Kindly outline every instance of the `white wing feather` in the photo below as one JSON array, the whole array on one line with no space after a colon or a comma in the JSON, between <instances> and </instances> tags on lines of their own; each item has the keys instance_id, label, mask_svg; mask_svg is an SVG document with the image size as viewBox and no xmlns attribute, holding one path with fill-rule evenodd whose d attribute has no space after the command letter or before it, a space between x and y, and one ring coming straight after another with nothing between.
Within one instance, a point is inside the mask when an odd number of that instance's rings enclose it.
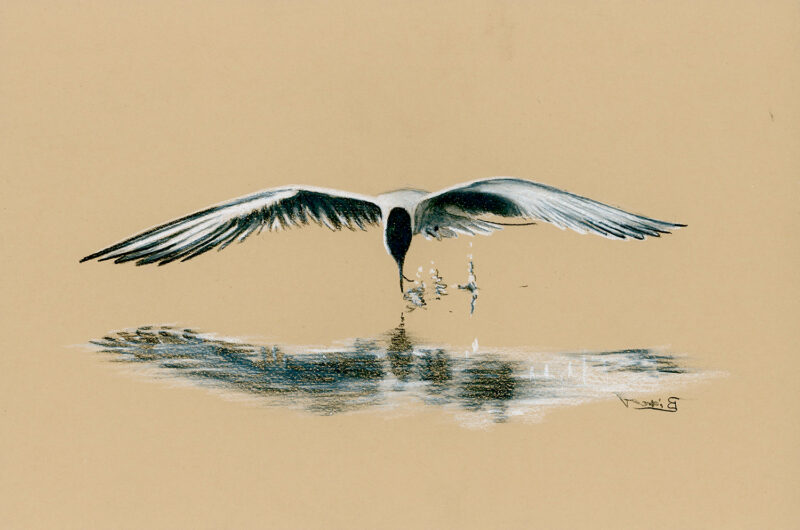
<instances>
[{"instance_id":1,"label":"white wing feather","mask_svg":"<svg viewBox=\"0 0 800 530\"><path fill-rule=\"evenodd\" d=\"M654 219L635 214L549 186L531 181L505 177L498 177L461 184L429 195L421 200L415 212L415 233L420 233L427 237L455 237L460 233L487 233L502 228L502 224L481 220L480 216L491 215L545 221L563 229L568 228L580 233L593 233L614 239L657 237L683 225Z\"/></svg>"},{"instance_id":2,"label":"white wing feather","mask_svg":"<svg viewBox=\"0 0 800 530\"><path fill-rule=\"evenodd\" d=\"M83 258L81 262L94 259L113 260L117 263L136 261L138 265L153 263L165 264L177 260L185 261L214 248L222 249L234 241L242 242L256 230L279 230L307 224L311 221L334 230L345 228L366 230L366 226L380 224L381 211L374 198L335 190L301 186L291 186L266 190L217 205L151 229Z\"/></svg>"}]
</instances>

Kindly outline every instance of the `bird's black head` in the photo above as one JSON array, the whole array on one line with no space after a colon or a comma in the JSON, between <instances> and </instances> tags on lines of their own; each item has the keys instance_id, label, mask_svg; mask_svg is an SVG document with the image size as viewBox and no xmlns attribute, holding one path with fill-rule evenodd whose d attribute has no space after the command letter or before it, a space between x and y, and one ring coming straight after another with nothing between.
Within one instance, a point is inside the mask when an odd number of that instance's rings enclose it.
<instances>
[{"instance_id":1,"label":"bird's black head","mask_svg":"<svg viewBox=\"0 0 800 530\"><path fill-rule=\"evenodd\" d=\"M407 211L402 208L394 208L389 212L385 232L386 245L391 255L397 263L400 277L400 286L402 292L403 290L403 268L404 260L412 239L411 218Z\"/></svg>"}]
</instances>

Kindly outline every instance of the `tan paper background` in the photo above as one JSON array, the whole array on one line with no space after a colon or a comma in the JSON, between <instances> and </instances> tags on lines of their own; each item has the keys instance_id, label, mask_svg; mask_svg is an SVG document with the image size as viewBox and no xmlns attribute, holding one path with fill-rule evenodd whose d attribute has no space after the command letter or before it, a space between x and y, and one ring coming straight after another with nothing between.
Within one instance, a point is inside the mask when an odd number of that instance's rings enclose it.
<instances>
[{"instance_id":1,"label":"tan paper background","mask_svg":"<svg viewBox=\"0 0 800 530\"><path fill-rule=\"evenodd\" d=\"M798 526L798 201L800 161L800 14L796 2L185 2L3 2L0 6L0 176L2 180L2 346L0 366L0 527L12 528L790 528ZM327 344L352 337L376 335L396 325L401 311L394 265L383 249L380 232L335 234L315 228L262 236L188 263L153 268L77 262L80 257L142 229L226 199L276 185L303 183L373 194L404 186L434 189L493 174L531 178L654 217L688 223L689 227L661 240L621 243L540 226L472 240L481 290L476 313L470 320L463 292L407 317L408 331L433 343L525 346L546 351L657 346L688 354L694 365L730 374L683 391L679 414L633 413L615 400L554 411L540 424L510 423L479 431L462 428L447 412L422 408L386 418L375 412L325 417L234 402L197 388L175 387L133 375L79 346L112 330L170 322L210 332L294 344ZM434 259L449 279L465 276L467 238L437 243L416 239L407 262L411 270Z\"/></svg>"}]
</instances>

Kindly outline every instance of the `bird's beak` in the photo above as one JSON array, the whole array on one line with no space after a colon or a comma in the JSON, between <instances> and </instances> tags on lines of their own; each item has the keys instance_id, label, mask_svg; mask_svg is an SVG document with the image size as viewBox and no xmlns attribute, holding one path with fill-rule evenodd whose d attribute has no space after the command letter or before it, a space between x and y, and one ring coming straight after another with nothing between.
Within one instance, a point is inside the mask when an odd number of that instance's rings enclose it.
<instances>
[{"instance_id":1,"label":"bird's beak","mask_svg":"<svg viewBox=\"0 0 800 530\"><path fill-rule=\"evenodd\" d=\"M399 261L398 265L399 275L399 280L401 293L404 293L404 286L403 263Z\"/></svg>"}]
</instances>

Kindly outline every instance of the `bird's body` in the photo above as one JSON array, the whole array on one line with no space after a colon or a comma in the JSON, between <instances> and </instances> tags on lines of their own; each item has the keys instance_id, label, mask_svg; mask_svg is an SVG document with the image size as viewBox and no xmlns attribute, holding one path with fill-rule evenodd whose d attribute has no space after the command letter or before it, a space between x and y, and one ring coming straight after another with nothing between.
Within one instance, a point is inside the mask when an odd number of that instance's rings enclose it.
<instances>
[{"instance_id":1,"label":"bird's body","mask_svg":"<svg viewBox=\"0 0 800 530\"><path fill-rule=\"evenodd\" d=\"M363 230L370 225L383 225L385 248L397 263L402 291L404 259L414 235L422 234L427 239L456 237L460 234L490 234L507 224L486 217L512 217L546 222L583 233L589 232L615 239L656 237L682 225L644 217L552 187L522 179L500 177L464 183L435 193L413 189L396 190L373 197L336 190L304 186L292 186L270 189L229 201L153 228L84 258L80 262L94 259L109 260L119 263L134 261L139 265L154 263L162 265L178 260L185 261L214 248L222 249L234 241L242 242L255 231L284 229L314 222L334 230L359 228Z\"/></svg>"},{"instance_id":2,"label":"bird's body","mask_svg":"<svg viewBox=\"0 0 800 530\"><path fill-rule=\"evenodd\" d=\"M398 264L400 288L403 291L403 267L404 259L412 240L414 232L414 213L418 202L429 192L413 189L402 189L381 194L376 197L376 202L380 207L383 221L384 245L388 253Z\"/></svg>"}]
</instances>

